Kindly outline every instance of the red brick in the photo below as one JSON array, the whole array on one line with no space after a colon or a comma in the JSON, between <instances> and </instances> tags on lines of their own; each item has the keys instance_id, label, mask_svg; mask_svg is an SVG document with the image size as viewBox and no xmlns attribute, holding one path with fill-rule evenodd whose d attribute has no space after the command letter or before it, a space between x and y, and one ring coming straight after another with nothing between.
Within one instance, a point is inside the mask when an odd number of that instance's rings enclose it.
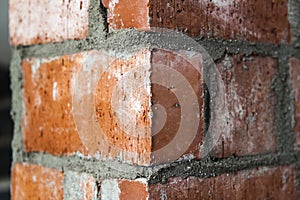
<instances>
[{"instance_id":1,"label":"red brick","mask_svg":"<svg viewBox=\"0 0 300 200\"><path fill-rule=\"evenodd\" d=\"M69 155L78 152L85 155L90 155L99 158L118 158L127 162L146 165L157 163L171 162L181 157L198 158L202 157L201 149L204 125L203 106L203 80L200 73L191 63L194 58L187 54L162 50L151 51L143 49L125 58L120 58L97 51L93 51L48 59L40 59L34 58L23 60L22 65L24 77L24 105L25 109L22 126L25 150L29 152L45 152L57 155ZM163 106L166 113L166 122L159 126L161 115L151 107L151 100L155 107L158 103ZM158 76L163 76L165 83L156 83L154 79L163 80ZM188 86L187 91L182 85ZM162 66L170 71L164 71ZM151 118L151 113L155 114ZM191 121L195 122L193 126Z\"/></svg>"},{"instance_id":2,"label":"red brick","mask_svg":"<svg viewBox=\"0 0 300 200\"><path fill-rule=\"evenodd\" d=\"M294 115L295 125L294 125L295 141L294 146L296 150L300 150L300 92L299 88L300 82L300 60L295 58L290 58L289 60L289 64L290 78L293 92L294 96Z\"/></svg>"},{"instance_id":3,"label":"red brick","mask_svg":"<svg viewBox=\"0 0 300 200\"><path fill-rule=\"evenodd\" d=\"M86 37L88 33L88 14L89 0L56 1L38 0L33 1L21 0L10 0L9 7L9 17L10 43L13 45L28 45L40 43L56 42L68 39L81 39Z\"/></svg>"},{"instance_id":4,"label":"red brick","mask_svg":"<svg viewBox=\"0 0 300 200\"><path fill-rule=\"evenodd\" d=\"M115 1L111 0L106 0L105 6L108 8L110 26L117 29L133 27L138 28L153 27L157 27L175 29L185 32L192 36L206 36L230 39L237 39L264 42L279 43L282 41L289 42L291 38L290 27L288 20L287 0L283 0L275 1L271 0L263 1L258 0L242 1L241 0L235 1L220 0L208 1L200 1L190 0L184 1L162 0L149 0L148 4L143 1L136 10L135 4L130 4L124 0ZM144 20L136 21L138 18ZM149 14L149 17L144 15Z\"/></svg>"},{"instance_id":5,"label":"red brick","mask_svg":"<svg viewBox=\"0 0 300 200\"><path fill-rule=\"evenodd\" d=\"M93 176L85 173L82 173L67 171L65 172L64 183L64 199L68 199L87 200L96 200L97 198L98 190L96 181Z\"/></svg>"},{"instance_id":6,"label":"red brick","mask_svg":"<svg viewBox=\"0 0 300 200\"><path fill-rule=\"evenodd\" d=\"M191 200L195 199L297 199L298 197L296 183L296 170L294 165L290 166L286 166L270 168L271 167L262 167L252 170L241 171L236 174L226 174L219 176L206 179L202 179L194 177L190 177L186 179L178 177L172 178L165 184L158 183L158 184L149 185L149 199L187 199Z\"/></svg>"},{"instance_id":7,"label":"red brick","mask_svg":"<svg viewBox=\"0 0 300 200\"><path fill-rule=\"evenodd\" d=\"M115 87L122 75L131 70L136 70L137 66L143 67L150 66L150 52L146 49L133 55L127 59L117 58L112 56L106 60L103 53L96 51L70 55L48 59L40 59L34 58L23 60L22 65L24 80L24 106L25 110L22 124L23 140L26 152L33 152L37 151L50 153L56 155L68 155L78 152L85 155L90 155L102 158L114 158L118 157L122 160L129 162L143 164L149 163L151 146L151 135L149 114L150 96L147 97L147 87L146 83L137 92L139 99L135 96L128 100L128 106L131 103L141 103L141 112L136 112L124 104L118 104L118 102L123 102L123 97L115 98L116 106L120 106L120 112L113 112L110 119L107 114L111 112L112 106L110 101ZM116 117L122 117L122 109L129 111L130 119L135 119L139 125L135 129L131 129L127 136L125 132L115 132L125 125ZM143 70L134 74L140 77L139 81L144 81L143 76L147 77ZM131 88L127 86L118 85L117 88L126 93L126 88ZM132 83L133 87L143 82ZM130 85L132 80L124 78ZM109 62L111 67L105 69ZM106 117L101 117L103 113ZM90 91L94 89L95 92ZM150 75L149 71L148 80Z\"/></svg>"},{"instance_id":8,"label":"red brick","mask_svg":"<svg viewBox=\"0 0 300 200\"><path fill-rule=\"evenodd\" d=\"M24 100L25 114L22 124L23 140L26 151L31 152L40 151L50 153L57 155L68 154L78 152L84 153L85 149L78 135L72 113L72 97L71 93L72 87L72 78L82 64L82 54L74 54L76 55L58 57L53 59L35 59L35 58L23 60L22 64L24 83Z\"/></svg>"},{"instance_id":9,"label":"red brick","mask_svg":"<svg viewBox=\"0 0 300 200\"><path fill-rule=\"evenodd\" d=\"M145 179L128 180L124 179L120 180L116 179L107 179L102 181L101 186L101 199L114 199L125 200L129 199L136 200L144 200L148 199L149 194L148 193L148 185Z\"/></svg>"},{"instance_id":10,"label":"red brick","mask_svg":"<svg viewBox=\"0 0 300 200\"><path fill-rule=\"evenodd\" d=\"M274 106L276 102L275 94L271 87L272 81L277 71L278 64L276 60L269 57L260 57L256 56L250 57L244 57L241 55L230 56L232 57L227 56L217 64L219 70L224 84L225 89L228 113L228 124L224 127L218 125L214 126L214 133L218 133L227 130L219 136L221 137L214 137L213 154L219 157L226 157L234 154L235 155L239 156L272 152L276 151L276 138L274 132Z\"/></svg>"},{"instance_id":11,"label":"red brick","mask_svg":"<svg viewBox=\"0 0 300 200\"><path fill-rule=\"evenodd\" d=\"M145 49L135 53L126 59L120 58L112 58L108 69L102 73L98 80L94 99L93 103L95 108L98 125L108 140L106 144L102 142L105 146L109 145L109 151L116 151L117 155L122 150L122 159L137 163L149 163L151 150L151 131L149 114L150 110L150 85L149 81L150 73L150 51ZM97 141L101 142L100 137Z\"/></svg>"},{"instance_id":12,"label":"red brick","mask_svg":"<svg viewBox=\"0 0 300 200\"><path fill-rule=\"evenodd\" d=\"M149 0L107 0L103 1L104 6L108 8L108 12L107 19L110 27L114 29L117 29L134 27L138 29L147 29L149 26Z\"/></svg>"},{"instance_id":13,"label":"red brick","mask_svg":"<svg viewBox=\"0 0 300 200\"><path fill-rule=\"evenodd\" d=\"M119 199L122 200L126 200L130 199L135 200L147 200L148 198L147 184L146 181L141 181L133 180L135 181L127 180L118 180L120 192Z\"/></svg>"},{"instance_id":14,"label":"red brick","mask_svg":"<svg viewBox=\"0 0 300 200\"><path fill-rule=\"evenodd\" d=\"M63 173L56 170L36 165L24 163L22 164L18 163L14 165L12 172L12 200L48 199L63 199Z\"/></svg>"},{"instance_id":15,"label":"red brick","mask_svg":"<svg viewBox=\"0 0 300 200\"><path fill-rule=\"evenodd\" d=\"M202 76L202 66L199 65L200 61L198 55L190 55L186 52L180 52L158 49L152 53L151 61L152 67L152 75L150 79L152 85L151 89L152 99L151 97L153 117L152 118L152 163L172 162L180 157L198 158L202 158L203 154L202 149L203 145L204 127L204 118L203 107L204 109L203 92L204 82ZM164 112L165 112L165 123L161 127L162 124ZM187 84L188 87L183 87Z\"/></svg>"}]
</instances>

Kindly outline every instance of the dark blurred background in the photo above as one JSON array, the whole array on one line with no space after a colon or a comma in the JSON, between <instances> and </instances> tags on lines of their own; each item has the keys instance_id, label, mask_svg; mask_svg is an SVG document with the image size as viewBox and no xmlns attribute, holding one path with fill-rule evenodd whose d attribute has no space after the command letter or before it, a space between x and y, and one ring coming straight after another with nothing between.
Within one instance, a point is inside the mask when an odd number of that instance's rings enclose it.
<instances>
[{"instance_id":1,"label":"dark blurred background","mask_svg":"<svg viewBox=\"0 0 300 200\"><path fill-rule=\"evenodd\" d=\"M11 152L11 146L12 134L13 130L12 127L12 123L10 115L11 101L11 94L9 86L10 82L9 73L10 51L10 48L8 40L8 0L0 0L0 164L0 200L10 199L9 195L10 179Z\"/></svg>"}]
</instances>

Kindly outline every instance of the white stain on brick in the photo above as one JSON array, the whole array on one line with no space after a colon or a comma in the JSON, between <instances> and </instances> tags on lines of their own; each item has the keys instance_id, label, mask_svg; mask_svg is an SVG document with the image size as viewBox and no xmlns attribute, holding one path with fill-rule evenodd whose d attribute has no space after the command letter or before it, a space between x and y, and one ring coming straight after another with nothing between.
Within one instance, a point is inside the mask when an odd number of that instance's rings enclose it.
<instances>
[{"instance_id":1,"label":"white stain on brick","mask_svg":"<svg viewBox=\"0 0 300 200\"><path fill-rule=\"evenodd\" d=\"M10 18L9 22L10 38L11 44L15 45L22 44L28 45L29 44L34 44L38 42L44 43L46 42L61 41L65 39L83 38L87 35L88 29L88 16L89 0L79 0L65 1L59 0L57 1L41 0L30 1L26 0L10 0L9 8Z\"/></svg>"},{"instance_id":2,"label":"white stain on brick","mask_svg":"<svg viewBox=\"0 0 300 200\"><path fill-rule=\"evenodd\" d=\"M120 190L118 186L118 182L116 180L112 179L103 180L103 181L101 185L101 200L119 200L119 196L121 191Z\"/></svg>"},{"instance_id":3,"label":"white stain on brick","mask_svg":"<svg viewBox=\"0 0 300 200\"><path fill-rule=\"evenodd\" d=\"M119 80L117 84L114 88L111 101L112 109L115 113L119 128L128 134L141 137L144 135L145 127L140 127L141 119L144 117L148 117L148 115L144 116L142 115L149 112L146 109L150 103L150 98L151 94L149 86L150 84L150 53L147 49L146 51L136 57L138 58L133 57L136 63L128 63L130 64L123 67L125 68L112 69L113 76ZM126 69L126 73L122 72Z\"/></svg>"},{"instance_id":4,"label":"white stain on brick","mask_svg":"<svg viewBox=\"0 0 300 200\"><path fill-rule=\"evenodd\" d=\"M53 87L52 96L54 101L58 100L57 99L58 93L57 85L57 82L54 82Z\"/></svg>"},{"instance_id":5,"label":"white stain on brick","mask_svg":"<svg viewBox=\"0 0 300 200\"><path fill-rule=\"evenodd\" d=\"M35 175L32 176L32 181L35 183L37 180Z\"/></svg>"},{"instance_id":6,"label":"white stain on brick","mask_svg":"<svg viewBox=\"0 0 300 200\"><path fill-rule=\"evenodd\" d=\"M114 17L114 11L115 5L119 3L119 0L110 0L109 2L108 9L107 18L109 19L113 19ZM112 27L114 28L115 28L117 27ZM110 25L112 26L112 24Z\"/></svg>"},{"instance_id":7,"label":"white stain on brick","mask_svg":"<svg viewBox=\"0 0 300 200\"><path fill-rule=\"evenodd\" d=\"M33 79L36 74L40 66L41 62L41 60L39 59L35 59L31 62L32 66L31 64L32 76L34 77L32 77Z\"/></svg>"},{"instance_id":8,"label":"white stain on brick","mask_svg":"<svg viewBox=\"0 0 300 200\"><path fill-rule=\"evenodd\" d=\"M211 0L211 2L213 2L216 6L221 7L225 7L229 6L233 4L234 0Z\"/></svg>"}]
</instances>

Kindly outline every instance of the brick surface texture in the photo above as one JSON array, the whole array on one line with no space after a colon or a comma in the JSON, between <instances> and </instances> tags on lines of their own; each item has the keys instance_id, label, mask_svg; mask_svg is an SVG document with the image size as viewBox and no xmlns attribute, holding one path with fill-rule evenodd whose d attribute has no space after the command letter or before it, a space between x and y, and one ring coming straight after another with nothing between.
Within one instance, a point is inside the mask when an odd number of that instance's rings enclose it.
<instances>
[{"instance_id":1,"label":"brick surface texture","mask_svg":"<svg viewBox=\"0 0 300 200\"><path fill-rule=\"evenodd\" d=\"M68 39L76 39L85 38L88 33L88 14L89 0L56 1L38 0L31 1L23 0L9 0L9 14L10 20L9 24L10 36L10 41L12 45L28 45L40 43L45 43L65 40Z\"/></svg>"},{"instance_id":2,"label":"brick surface texture","mask_svg":"<svg viewBox=\"0 0 300 200\"><path fill-rule=\"evenodd\" d=\"M130 199L134 200L159 199L230 199L234 198L239 199L283 199L288 196L291 199L297 199L296 178L296 170L294 165L278 167L261 167L256 169L240 171L236 174L225 174L220 176L204 179L193 177L186 178L178 177L171 178L165 183L148 184L144 179L129 180L107 179L98 182L101 184L97 188L95 179L87 174L81 174L74 172L66 172L63 178L63 173L56 170L29 164L16 164L13 169L12 195L12 199L33 199L37 198L44 199L62 199L63 197L71 199L95 199L99 197L102 199Z\"/></svg>"},{"instance_id":3,"label":"brick surface texture","mask_svg":"<svg viewBox=\"0 0 300 200\"><path fill-rule=\"evenodd\" d=\"M219 0L217 1L196 1L192 0L182 1L158 0L140 1L136 0L132 1L134 5L144 5L143 7L135 6L133 11L131 8L123 9L128 5L128 1L120 0L121 1L106 0L104 5L108 8L108 20L110 27L116 29L132 27L139 28L144 28L157 27L174 29L182 31L192 36L205 36L221 38L242 39L253 41L279 43L282 41L289 42L291 38L291 34L290 27L287 15L288 10L287 5L287 0L273 1L272 0L262 1L257 0L245 1L240 0L236 1Z\"/></svg>"},{"instance_id":4,"label":"brick surface texture","mask_svg":"<svg viewBox=\"0 0 300 200\"><path fill-rule=\"evenodd\" d=\"M204 117L201 111L203 107L203 81L200 74L189 63L187 59L178 59L173 62L177 54L161 50L153 51L143 50L138 52L128 59L115 58L111 56L106 56L109 61L103 62L99 61L105 54L98 51L93 51L48 59L42 59L34 58L23 60L22 65L24 76L24 106L26 110L23 119L23 133L25 149L29 152L37 151L50 153L54 155L68 155L76 153L94 155L101 152L102 158L117 157L122 152L122 160L133 163L145 164L166 162L168 160L159 156L175 151L168 149L163 151L162 148L171 142L179 131L180 115L180 102L170 90L169 96L165 96L168 87L153 83L151 99L149 93L150 85L154 80L150 80L150 70L152 69L152 78L156 73L163 75L167 82L173 80L172 76L167 77L165 73L153 70L158 66L167 66L183 75L191 84L198 97L195 103L199 104L199 110L200 114L196 132L190 139L190 143L181 149L175 160L184 154L191 154L195 157L200 158L202 153L198 145L202 144ZM167 112L166 123L161 130L157 128L161 114L150 110L150 99L153 104L160 104L164 106ZM94 62L94 70L99 72L95 77L94 81L86 78L89 74L83 69L87 67ZM137 112L131 109L132 104L137 106ZM150 112L154 112L154 117L150 119ZM106 63L110 63L109 68L105 69ZM149 134L158 130L153 137ZM93 118L97 118L97 123L93 123ZM119 102L118 99L127 99ZM175 133L172 137L169 132ZM83 125L82 120L87 121ZM93 89L89 88L92 84ZM195 78L194 74L198 74Z\"/></svg>"},{"instance_id":5,"label":"brick surface texture","mask_svg":"<svg viewBox=\"0 0 300 200\"><path fill-rule=\"evenodd\" d=\"M23 128L24 144L27 151L38 151L51 153L55 155L72 154L70 153L79 152L84 153L85 151L84 147L77 133L76 126L71 112L72 108L71 94L72 78L77 71L79 66L82 65L81 58L81 54L70 56L65 56L50 60L29 59L22 62L22 66L24 77L24 104L26 109L23 124Z\"/></svg>"},{"instance_id":6,"label":"brick surface texture","mask_svg":"<svg viewBox=\"0 0 300 200\"><path fill-rule=\"evenodd\" d=\"M12 200L43 199L63 199L63 173L53 169L46 168L36 165L26 163L22 164L17 163L13 168L12 173Z\"/></svg>"},{"instance_id":7,"label":"brick surface texture","mask_svg":"<svg viewBox=\"0 0 300 200\"><path fill-rule=\"evenodd\" d=\"M290 199L297 199L297 190L295 186L295 166L289 166L285 167L271 168L264 167L254 170L241 171L236 174L226 174L216 177L205 179L201 179L193 177L190 177L186 179L177 177L170 179L168 183L164 184L158 184L150 185L149 190L150 194L150 199L189 199L193 200L200 199L284 199L288 197Z\"/></svg>"},{"instance_id":8,"label":"brick surface texture","mask_svg":"<svg viewBox=\"0 0 300 200\"><path fill-rule=\"evenodd\" d=\"M299 0L106 0L9 0L9 38L12 48L11 74L12 104L11 114L15 124L12 145L11 200L43 199L88 200L100 200L239 199L299 199L300 183L300 50L300 39L297 28L300 23L300 4Z\"/></svg>"},{"instance_id":9,"label":"brick surface texture","mask_svg":"<svg viewBox=\"0 0 300 200\"><path fill-rule=\"evenodd\" d=\"M276 99L274 90L271 88L273 80L278 68L278 64L276 60L269 57L245 57L241 55L234 56L225 56L223 60L217 63L218 68L220 71L225 88L229 121L226 131L214 140L214 155L221 157L227 157L233 154L239 156L271 152L276 150L276 139L274 129L274 107ZM226 128L224 127L216 125L215 127L215 131L219 132Z\"/></svg>"}]
</instances>

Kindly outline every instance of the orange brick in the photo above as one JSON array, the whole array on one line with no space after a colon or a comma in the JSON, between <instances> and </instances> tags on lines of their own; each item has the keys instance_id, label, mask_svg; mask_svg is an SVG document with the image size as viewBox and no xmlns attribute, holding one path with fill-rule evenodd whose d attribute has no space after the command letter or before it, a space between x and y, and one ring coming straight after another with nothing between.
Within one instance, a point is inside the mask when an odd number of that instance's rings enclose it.
<instances>
[{"instance_id":1,"label":"orange brick","mask_svg":"<svg viewBox=\"0 0 300 200\"><path fill-rule=\"evenodd\" d=\"M148 199L147 183L144 181L145 182L139 181L121 180L117 182L119 182L120 194L119 199L122 200L132 199L133 200L144 200Z\"/></svg>"},{"instance_id":2,"label":"orange brick","mask_svg":"<svg viewBox=\"0 0 300 200\"><path fill-rule=\"evenodd\" d=\"M71 93L72 87L72 78L82 64L82 54L76 54L71 56L64 56L52 59L31 59L23 60L22 65L24 80L24 98L25 114L22 125L23 140L26 151L30 152L39 151L51 153L55 155L70 154L70 153L79 152L84 153L85 149L78 135L72 113L72 97Z\"/></svg>"},{"instance_id":3,"label":"orange brick","mask_svg":"<svg viewBox=\"0 0 300 200\"><path fill-rule=\"evenodd\" d=\"M23 0L9 0L9 21L10 43L13 45L28 45L40 43L56 42L68 39L80 39L85 38L88 34L88 16L89 0L56 1L38 0L31 1Z\"/></svg>"},{"instance_id":4,"label":"orange brick","mask_svg":"<svg viewBox=\"0 0 300 200\"><path fill-rule=\"evenodd\" d=\"M274 132L274 107L276 100L275 94L271 87L273 80L278 68L278 64L276 60L269 57L260 57L256 56L250 57L245 57L242 55L236 55L232 56L227 56L221 61L217 65L223 80L225 89L228 113L228 124L224 126L215 125L213 133L218 133L227 130L218 137L214 138L213 151L213 155L220 157L226 157L234 154L235 155L239 156L272 152L276 151L276 138Z\"/></svg>"},{"instance_id":5,"label":"orange brick","mask_svg":"<svg viewBox=\"0 0 300 200\"><path fill-rule=\"evenodd\" d=\"M296 170L294 165L290 166L274 167L261 167L257 169L241 171L236 174L226 174L216 177L205 179L190 177L186 179L179 177L172 178L165 184L158 183L158 184L149 185L149 199L187 199L191 200L204 199L297 199L298 197L296 183Z\"/></svg>"},{"instance_id":6,"label":"orange brick","mask_svg":"<svg viewBox=\"0 0 300 200\"><path fill-rule=\"evenodd\" d=\"M293 92L294 98L294 118L295 120L294 131L295 137L294 135L295 141L294 146L296 150L300 150L300 91L299 87L300 83L300 60L295 58L290 58L289 60L289 64L290 78Z\"/></svg>"},{"instance_id":7,"label":"orange brick","mask_svg":"<svg viewBox=\"0 0 300 200\"><path fill-rule=\"evenodd\" d=\"M63 199L63 173L56 170L36 165L24 163L18 163L14 165L12 172L12 200L48 199Z\"/></svg>"},{"instance_id":8,"label":"orange brick","mask_svg":"<svg viewBox=\"0 0 300 200\"><path fill-rule=\"evenodd\" d=\"M144 200L148 199L149 194L148 193L148 185L145 179L128 180L124 179L125 180L108 179L107 180L103 180L101 186L101 198L104 199L114 199L125 200L129 199L136 200Z\"/></svg>"},{"instance_id":9,"label":"orange brick","mask_svg":"<svg viewBox=\"0 0 300 200\"><path fill-rule=\"evenodd\" d=\"M123 0L113 1L107 0L103 1L104 6L108 8L108 14L107 19L109 24L111 28L116 29L127 28L134 27L140 29L147 29L149 26L149 19L150 21L149 12L149 0Z\"/></svg>"},{"instance_id":10,"label":"orange brick","mask_svg":"<svg viewBox=\"0 0 300 200\"><path fill-rule=\"evenodd\" d=\"M181 157L196 158L202 158L202 144L204 127L203 102L203 80L200 72L192 65L188 54L159 50L151 51L147 49L142 49L124 58L120 58L97 51L92 51L48 59L38 59L34 58L23 60L22 65L24 77L24 102L25 114L23 118L22 128L25 148L28 153L37 151L50 153L56 155L69 155L78 152L82 154L103 158L119 159L127 162L146 165L157 163L171 162ZM160 121L164 117L166 121Z\"/></svg>"},{"instance_id":11,"label":"orange brick","mask_svg":"<svg viewBox=\"0 0 300 200\"><path fill-rule=\"evenodd\" d=\"M234 39L273 43L290 42L291 38L290 26L288 19L288 0L283 0L275 1L271 0L263 1L256 0L244 1L225 1L220 0L208 1L198 1L190 0L182 1L160 0L138 1L113 0L106 0L104 5L108 8L108 21L111 27L115 29L134 27L135 28L146 28L155 27L175 29L187 33L192 36L205 36L229 39ZM137 7L135 4L139 2Z\"/></svg>"}]
</instances>

